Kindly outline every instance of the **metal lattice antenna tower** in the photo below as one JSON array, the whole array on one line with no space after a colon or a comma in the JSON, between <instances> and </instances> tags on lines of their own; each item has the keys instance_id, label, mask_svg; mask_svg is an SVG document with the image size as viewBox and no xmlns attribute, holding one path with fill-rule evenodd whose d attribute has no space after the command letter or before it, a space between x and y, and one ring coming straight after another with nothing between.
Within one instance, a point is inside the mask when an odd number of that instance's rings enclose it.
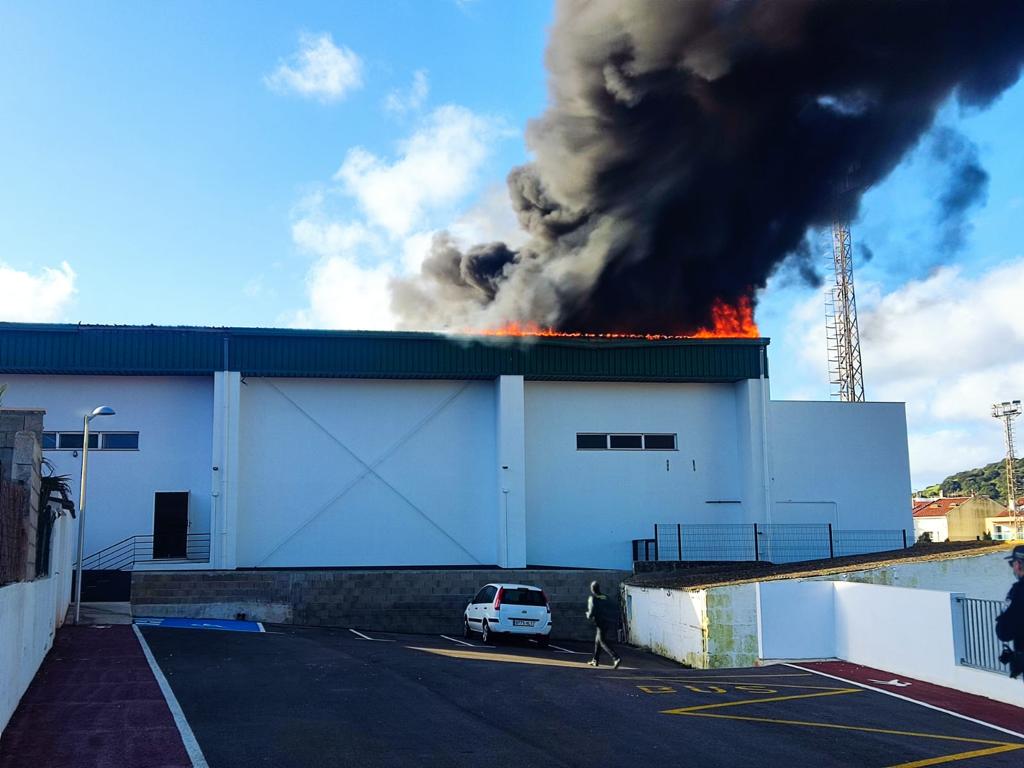
<instances>
[{"instance_id":1,"label":"metal lattice antenna tower","mask_svg":"<svg viewBox=\"0 0 1024 768\"><path fill-rule=\"evenodd\" d=\"M826 323L830 376L830 383L834 386L833 396L844 402L863 402L865 398L853 274L852 242L849 224L842 220L835 220L832 229L832 256L834 279L826 299Z\"/></svg>"},{"instance_id":2,"label":"metal lattice antenna tower","mask_svg":"<svg viewBox=\"0 0 1024 768\"><path fill-rule=\"evenodd\" d=\"M1006 457L1005 462L1008 506L1014 518L1014 526L1019 532L1022 524L1021 513L1017 506L1017 487L1015 475L1015 452L1013 428L1013 420L1022 414L1021 400L1013 400L992 405L992 416L1003 421L1005 434L1006 450Z\"/></svg>"}]
</instances>

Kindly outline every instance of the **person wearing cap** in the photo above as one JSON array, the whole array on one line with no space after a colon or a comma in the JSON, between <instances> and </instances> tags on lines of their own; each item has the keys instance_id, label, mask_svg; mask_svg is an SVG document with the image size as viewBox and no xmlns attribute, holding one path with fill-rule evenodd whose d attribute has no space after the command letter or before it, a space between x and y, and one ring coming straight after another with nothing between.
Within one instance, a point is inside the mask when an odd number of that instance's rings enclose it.
<instances>
[{"instance_id":1,"label":"person wearing cap","mask_svg":"<svg viewBox=\"0 0 1024 768\"><path fill-rule=\"evenodd\" d=\"M588 663L592 666L598 666L602 648L612 660L613 669L617 668L622 660L609 645L608 638L613 637L618 630L620 614L617 603L601 592L598 581L593 581L590 586L591 594L588 599L586 616L595 626L595 633L594 654L592 660Z\"/></svg>"},{"instance_id":2,"label":"person wearing cap","mask_svg":"<svg viewBox=\"0 0 1024 768\"><path fill-rule=\"evenodd\" d=\"M1016 545L1007 559L1017 580L1012 586L1007 596L1007 605L1003 612L996 618L996 632L998 639L1007 643L1012 642L1016 658L1011 663L1011 676L1016 677L1024 664L1024 614L1024 545Z\"/></svg>"}]
</instances>

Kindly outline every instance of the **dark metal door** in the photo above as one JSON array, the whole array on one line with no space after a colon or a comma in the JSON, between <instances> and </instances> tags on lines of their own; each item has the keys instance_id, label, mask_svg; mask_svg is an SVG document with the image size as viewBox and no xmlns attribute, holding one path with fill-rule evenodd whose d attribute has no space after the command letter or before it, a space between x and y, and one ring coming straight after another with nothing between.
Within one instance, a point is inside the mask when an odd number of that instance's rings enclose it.
<instances>
[{"instance_id":1,"label":"dark metal door","mask_svg":"<svg viewBox=\"0 0 1024 768\"><path fill-rule=\"evenodd\" d=\"M188 512L189 492L155 492L154 523L153 554L154 559L185 558L187 554Z\"/></svg>"}]
</instances>

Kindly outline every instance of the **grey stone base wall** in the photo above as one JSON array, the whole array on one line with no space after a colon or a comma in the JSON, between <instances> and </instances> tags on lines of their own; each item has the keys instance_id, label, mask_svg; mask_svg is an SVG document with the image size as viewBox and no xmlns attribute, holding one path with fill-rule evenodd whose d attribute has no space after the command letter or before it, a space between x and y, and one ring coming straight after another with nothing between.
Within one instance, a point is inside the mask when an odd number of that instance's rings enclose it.
<instances>
[{"instance_id":1,"label":"grey stone base wall","mask_svg":"<svg viewBox=\"0 0 1024 768\"><path fill-rule=\"evenodd\" d=\"M604 593L620 595L622 581L632 574L627 571L601 570L539 570L462 569L458 570L266 570L147 572L132 573L132 615L150 617L234 618L242 612L251 620L311 626L336 626L367 630L415 633L461 633L463 609L480 587L489 582L522 583L543 587L551 603L554 639L592 639L594 632L584 616L590 581L598 580Z\"/></svg>"}]
</instances>

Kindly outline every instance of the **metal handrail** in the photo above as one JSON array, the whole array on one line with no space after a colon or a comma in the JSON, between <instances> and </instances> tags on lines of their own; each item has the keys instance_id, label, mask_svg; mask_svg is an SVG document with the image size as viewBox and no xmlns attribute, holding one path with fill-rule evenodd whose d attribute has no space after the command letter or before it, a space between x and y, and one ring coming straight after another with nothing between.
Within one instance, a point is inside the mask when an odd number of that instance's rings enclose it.
<instances>
[{"instance_id":1,"label":"metal handrail","mask_svg":"<svg viewBox=\"0 0 1024 768\"><path fill-rule=\"evenodd\" d=\"M153 534L142 534L129 537L96 551L83 559L83 570L131 570L136 563L157 562L171 560L198 561L209 561L210 549L210 533L187 533L186 538L186 552L184 558L153 558Z\"/></svg>"}]
</instances>

